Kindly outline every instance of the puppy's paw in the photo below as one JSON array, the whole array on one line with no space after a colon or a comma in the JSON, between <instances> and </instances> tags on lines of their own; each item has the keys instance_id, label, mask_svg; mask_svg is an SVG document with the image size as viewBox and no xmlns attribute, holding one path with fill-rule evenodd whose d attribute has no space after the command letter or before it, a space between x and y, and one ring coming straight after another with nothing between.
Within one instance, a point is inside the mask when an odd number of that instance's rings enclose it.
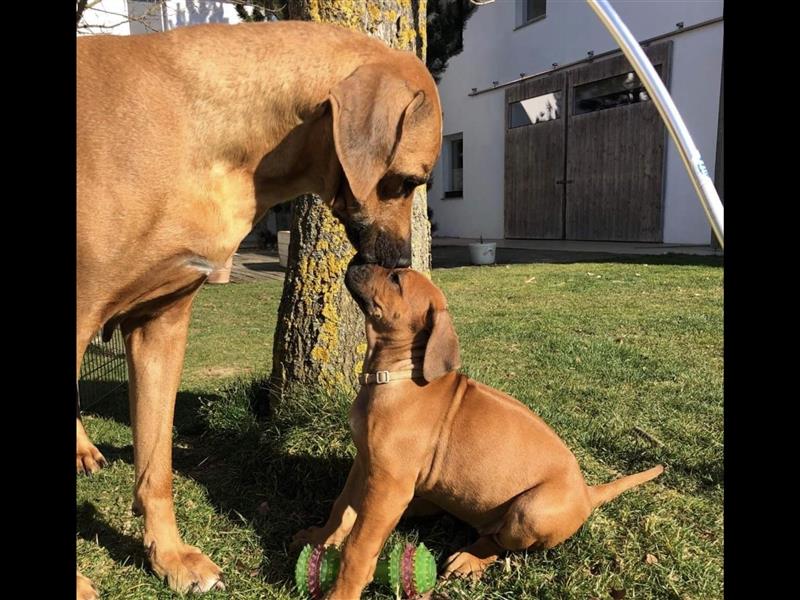
<instances>
[{"instance_id":1,"label":"puppy's paw","mask_svg":"<svg viewBox=\"0 0 800 600\"><path fill-rule=\"evenodd\" d=\"M495 561L496 557L479 558L471 553L467 547L450 556L447 560L442 579L455 578L467 578L476 581L480 579L487 567Z\"/></svg>"},{"instance_id":2,"label":"puppy's paw","mask_svg":"<svg viewBox=\"0 0 800 600\"><path fill-rule=\"evenodd\" d=\"M76 589L76 600L98 600L99 596L90 579L77 572Z\"/></svg>"}]
</instances>

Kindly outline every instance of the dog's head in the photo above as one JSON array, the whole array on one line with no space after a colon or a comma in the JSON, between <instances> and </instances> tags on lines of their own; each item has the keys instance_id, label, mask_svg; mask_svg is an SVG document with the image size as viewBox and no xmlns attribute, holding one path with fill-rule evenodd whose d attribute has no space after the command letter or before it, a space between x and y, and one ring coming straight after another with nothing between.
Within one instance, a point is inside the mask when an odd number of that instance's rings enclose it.
<instances>
[{"instance_id":1,"label":"dog's head","mask_svg":"<svg viewBox=\"0 0 800 600\"><path fill-rule=\"evenodd\" d=\"M345 279L346 286L366 317L368 338L381 339L384 344L399 346L425 344L423 375L428 382L460 367L459 343L448 310L444 294L423 274L407 268L386 268L370 264L358 264L354 262L348 268Z\"/></svg>"},{"instance_id":2,"label":"dog's head","mask_svg":"<svg viewBox=\"0 0 800 600\"><path fill-rule=\"evenodd\" d=\"M440 153L442 132L442 111L435 83L422 62L411 53L394 52L391 61L360 66L332 89L329 98L334 146L342 173L337 190L332 191L331 207L334 215L343 223L348 236L363 262L380 264L388 267L409 266L411 262L411 216L415 189L426 182Z\"/></svg>"}]
</instances>

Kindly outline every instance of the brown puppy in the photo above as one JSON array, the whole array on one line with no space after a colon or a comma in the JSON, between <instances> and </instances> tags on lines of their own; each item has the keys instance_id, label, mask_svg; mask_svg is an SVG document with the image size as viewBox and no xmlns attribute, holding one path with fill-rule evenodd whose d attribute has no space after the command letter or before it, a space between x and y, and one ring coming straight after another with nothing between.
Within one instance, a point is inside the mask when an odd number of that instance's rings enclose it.
<instances>
[{"instance_id":1,"label":"brown puppy","mask_svg":"<svg viewBox=\"0 0 800 600\"><path fill-rule=\"evenodd\" d=\"M324 526L300 531L293 542L339 544L345 540L339 576L329 597L347 600L358 598L371 577L382 546L402 515L446 511L475 527L482 537L449 558L444 575L478 575L503 552L533 547L552 548L578 531L593 509L630 488L656 477L664 470L661 466L599 486L587 486L573 453L540 418L515 399L453 371L460 365L458 343L442 292L422 274L408 269L387 269L373 265L351 266L346 277L347 286L365 314L368 344L362 386L352 408L350 422L357 455L344 488Z\"/></svg>"},{"instance_id":2,"label":"brown puppy","mask_svg":"<svg viewBox=\"0 0 800 600\"><path fill-rule=\"evenodd\" d=\"M174 402L180 377L193 297L211 270L224 264L256 221L272 206L307 192L318 193L342 222L362 261L394 266L410 264L410 222L413 191L427 179L440 151L442 123L438 91L424 64L411 53L396 51L366 36L334 26L300 22L198 26L139 36L96 36L77 39L77 371L89 341L101 327L121 326L127 347L136 478L133 509L144 515L144 541L153 570L177 591L204 591L220 586L220 569L197 549L181 542L173 511L171 451ZM77 472L95 472L104 461L77 418ZM95 596L87 579L77 578L85 597Z\"/></svg>"}]
</instances>

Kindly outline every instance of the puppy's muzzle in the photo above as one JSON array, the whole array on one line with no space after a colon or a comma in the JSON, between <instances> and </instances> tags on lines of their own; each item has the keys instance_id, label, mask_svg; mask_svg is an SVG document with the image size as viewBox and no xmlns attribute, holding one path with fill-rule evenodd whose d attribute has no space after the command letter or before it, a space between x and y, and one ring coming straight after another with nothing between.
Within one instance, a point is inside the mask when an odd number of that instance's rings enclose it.
<instances>
[{"instance_id":1,"label":"puppy's muzzle","mask_svg":"<svg viewBox=\"0 0 800 600\"><path fill-rule=\"evenodd\" d=\"M371 311L371 301L368 293L369 283L373 275L374 265L363 262L358 254L351 261L345 275L345 285L352 296L363 312L368 313Z\"/></svg>"}]
</instances>

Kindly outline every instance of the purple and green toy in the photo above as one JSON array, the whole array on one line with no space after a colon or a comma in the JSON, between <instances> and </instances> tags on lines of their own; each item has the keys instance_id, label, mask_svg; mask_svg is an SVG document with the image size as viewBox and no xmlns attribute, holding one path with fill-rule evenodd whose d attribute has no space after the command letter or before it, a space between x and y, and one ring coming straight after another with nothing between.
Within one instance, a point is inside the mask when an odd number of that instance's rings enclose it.
<instances>
[{"instance_id":1,"label":"purple and green toy","mask_svg":"<svg viewBox=\"0 0 800 600\"><path fill-rule=\"evenodd\" d=\"M374 580L379 583L388 585L395 591L401 590L406 598L412 598L432 590L436 581L436 562L431 552L422 544L416 547L410 544L402 545L398 544L393 547L387 558L378 561L374 575ZM339 550L333 546L325 547L321 545L314 546L306 545L298 557L295 573L296 585L301 594L316 599L321 598L333 586L339 571L341 555Z\"/></svg>"}]
</instances>

